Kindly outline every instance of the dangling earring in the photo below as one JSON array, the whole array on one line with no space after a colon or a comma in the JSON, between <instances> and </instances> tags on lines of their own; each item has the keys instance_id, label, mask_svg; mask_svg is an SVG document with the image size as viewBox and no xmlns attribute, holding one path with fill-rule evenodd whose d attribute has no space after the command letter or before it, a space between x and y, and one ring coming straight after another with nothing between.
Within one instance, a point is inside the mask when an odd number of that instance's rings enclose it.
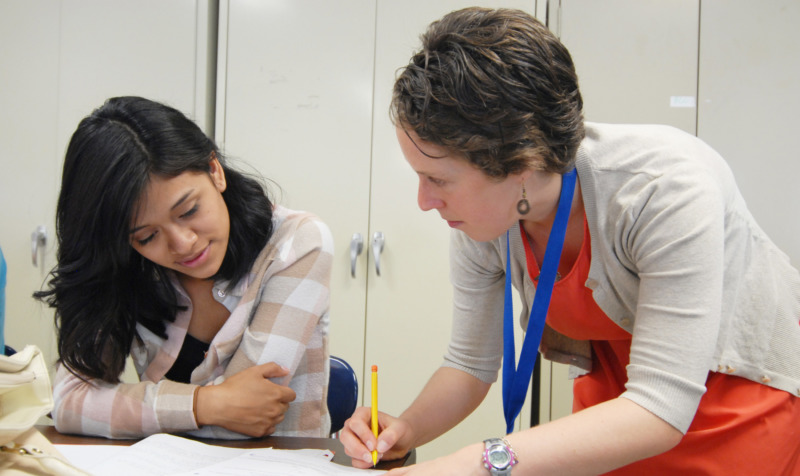
<instances>
[{"instance_id":1,"label":"dangling earring","mask_svg":"<svg viewBox=\"0 0 800 476\"><path fill-rule=\"evenodd\" d=\"M524 184L522 186L522 198L518 201L517 206L517 211L522 215L527 214L530 210L530 205L526 197L526 190Z\"/></svg>"}]
</instances>

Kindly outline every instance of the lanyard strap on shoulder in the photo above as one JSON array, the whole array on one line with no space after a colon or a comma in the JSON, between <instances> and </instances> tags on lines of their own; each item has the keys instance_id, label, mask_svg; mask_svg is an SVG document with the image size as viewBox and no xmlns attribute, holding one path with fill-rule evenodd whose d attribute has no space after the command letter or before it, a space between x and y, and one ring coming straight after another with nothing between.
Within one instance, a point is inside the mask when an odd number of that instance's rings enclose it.
<instances>
[{"instance_id":1,"label":"lanyard strap on shoulder","mask_svg":"<svg viewBox=\"0 0 800 476\"><path fill-rule=\"evenodd\" d=\"M510 254L510 240L508 231L506 236L507 248L504 311L504 341L503 380L502 384L504 413L508 433L512 433L515 420L519 414L524 403L535 364L559 264L569 218L576 179L575 169L562 176L562 187L555 219L548 240L525 336L520 355L519 368L516 364L515 352L513 306L511 293Z\"/></svg>"}]
</instances>

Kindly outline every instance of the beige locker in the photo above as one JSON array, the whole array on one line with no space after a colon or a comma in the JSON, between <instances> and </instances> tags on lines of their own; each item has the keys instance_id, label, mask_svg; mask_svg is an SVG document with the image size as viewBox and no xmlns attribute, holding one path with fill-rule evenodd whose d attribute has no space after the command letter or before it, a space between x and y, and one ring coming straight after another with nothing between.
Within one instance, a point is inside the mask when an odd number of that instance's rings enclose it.
<instances>
[{"instance_id":1,"label":"beige locker","mask_svg":"<svg viewBox=\"0 0 800 476\"><path fill-rule=\"evenodd\" d=\"M551 9L550 28L557 33L570 52L576 65L580 86L585 103L585 117L589 121L620 123L658 123L669 124L695 135L696 127L696 108L699 0L667 1L611 0L599 2L592 0L560 0L560 8Z\"/></svg>"},{"instance_id":2,"label":"beige locker","mask_svg":"<svg viewBox=\"0 0 800 476\"><path fill-rule=\"evenodd\" d=\"M58 186L59 154L57 139L59 36L59 1L54 0L47 2L0 2L0 58L0 140L3 144L2 162L4 171L0 176L0 242L7 265L5 324L5 342L16 349L30 343L40 347L49 362L55 357L55 338L53 330L53 314L32 299L31 294L38 289L53 261L52 255L53 227ZM32 263L31 234L40 226L44 226L49 240L44 253L37 251L37 268Z\"/></svg>"},{"instance_id":3,"label":"beige locker","mask_svg":"<svg viewBox=\"0 0 800 476\"><path fill-rule=\"evenodd\" d=\"M380 368L380 409L394 415L404 411L442 360L450 333L451 303L448 262L449 230L436 213L422 213L416 206L417 177L401 156L387 111L396 70L406 64L426 26L444 13L474 3L462 1L420 1L283 2L275 1L247 2L232 0L220 2L220 66L217 102L217 138L229 155L240 157L283 188L278 201L292 208L305 209L320 215L331 228L336 245L331 308L331 352L348 360L360 375L362 396L369 395L369 369L374 363ZM480 410L454 431L418 451L420 462L504 431L499 383ZM351 239L357 232L363 237L363 251L351 265ZM385 240L381 253L373 253L374 234L381 233ZM534 1L515 3L532 12ZM502 2L479 2L499 6Z\"/></svg>"},{"instance_id":4,"label":"beige locker","mask_svg":"<svg viewBox=\"0 0 800 476\"><path fill-rule=\"evenodd\" d=\"M8 265L6 340L9 345L38 344L49 362L55 362L56 353L52 311L30 296L43 285L47 273L55 264L54 218L64 154L69 138L80 120L110 96L139 95L166 102L195 117L205 127L208 86L208 52L209 0L179 2L106 0L64 0L59 1L0 2L0 41L4 46L0 52L0 134L4 146L3 163L6 171L0 177L0 201L3 205L0 215L0 240ZM46 227L48 238L45 254L39 257L38 269L32 266L31 234L40 224Z\"/></svg>"},{"instance_id":5,"label":"beige locker","mask_svg":"<svg viewBox=\"0 0 800 476\"><path fill-rule=\"evenodd\" d=\"M800 203L797 199L797 179L800 175L800 162L794 141L800 124L797 115L800 110L800 25L800 3L795 0L769 0L757 2L746 0L703 0L701 13L698 136L720 152L730 165L750 210L760 225L777 245L788 254L796 267L800 265Z\"/></svg>"},{"instance_id":6,"label":"beige locker","mask_svg":"<svg viewBox=\"0 0 800 476\"><path fill-rule=\"evenodd\" d=\"M227 154L251 165L268 180L276 202L291 208L310 211L320 216L331 229L336 247L331 300L331 353L347 360L361 377L364 371L363 357L367 275L368 235L374 55L375 1L345 2L319 0L303 2L264 1L252 2L232 0L220 2L220 17L216 140ZM351 269L350 240L358 232L363 238L362 250Z\"/></svg>"}]
</instances>

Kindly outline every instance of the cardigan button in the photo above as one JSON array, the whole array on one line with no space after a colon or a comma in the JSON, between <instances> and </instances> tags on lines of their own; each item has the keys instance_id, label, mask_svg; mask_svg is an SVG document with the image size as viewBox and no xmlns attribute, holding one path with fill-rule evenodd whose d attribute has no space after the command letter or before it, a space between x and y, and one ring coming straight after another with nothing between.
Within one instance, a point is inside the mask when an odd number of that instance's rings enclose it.
<instances>
[{"instance_id":1,"label":"cardigan button","mask_svg":"<svg viewBox=\"0 0 800 476\"><path fill-rule=\"evenodd\" d=\"M721 363L719 366L718 364L718 372L722 372L724 371L724 367Z\"/></svg>"},{"instance_id":2,"label":"cardigan button","mask_svg":"<svg viewBox=\"0 0 800 476\"><path fill-rule=\"evenodd\" d=\"M628 318L624 318L620 320L620 325L626 327L630 326L631 324L631 320Z\"/></svg>"},{"instance_id":3,"label":"cardigan button","mask_svg":"<svg viewBox=\"0 0 800 476\"><path fill-rule=\"evenodd\" d=\"M729 365L727 366L726 367L726 371L728 374L732 374L736 369L733 367Z\"/></svg>"},{"instance_id":4,"label":"cardigan button","mask_svg":"<svg viewBox=\"0 0 800 476\"><path fill-rule=\"evenodd\" d=\"M771 382L771 378L769 376L765 375L763 377L762 375L761 381L766 384Z\"/></svg>"}]
</instances>

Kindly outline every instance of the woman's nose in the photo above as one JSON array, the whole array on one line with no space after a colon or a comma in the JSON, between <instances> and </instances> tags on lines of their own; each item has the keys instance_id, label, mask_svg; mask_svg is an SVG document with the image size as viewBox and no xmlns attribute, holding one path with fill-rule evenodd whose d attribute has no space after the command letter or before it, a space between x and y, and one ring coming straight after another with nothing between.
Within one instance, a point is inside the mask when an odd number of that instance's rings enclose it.
<instances>
[{"instance_id":1,"label":"woman's nose","mask_svg":"<svg viewBox=\"0 0 800 476\"><path fill-rule=\"evenodd\" d=\"M420 181L418 192L418 206L423 211L428 211L434 209L443 208L444 202L433 194L425 184L423 181Z\"/></svg>"},{"instance_id":2,"label":"woman's nose","mask_svg":"<svg viewBox=\"0 0 800 476\"><path fill-rule=\"evenodd\" d=\"M183 227L175 227L169 231L169 239L170 251L175 254L184 254L190 252L197 238L197 236L191 228Z\"/></svg>"}]
</instances>

